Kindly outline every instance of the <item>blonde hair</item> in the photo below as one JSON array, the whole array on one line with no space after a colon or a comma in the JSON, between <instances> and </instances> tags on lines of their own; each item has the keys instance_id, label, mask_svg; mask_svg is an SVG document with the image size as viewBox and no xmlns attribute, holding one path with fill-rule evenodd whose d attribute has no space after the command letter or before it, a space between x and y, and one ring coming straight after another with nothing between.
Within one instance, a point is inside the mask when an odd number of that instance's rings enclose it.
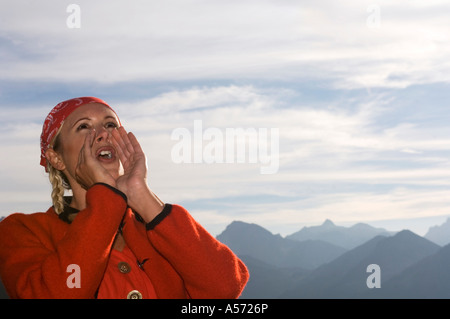
<instances>
[{"instance_id":1,"label":"blonde hair","mask_svg":"<svg viewBox=\"0 0 450 319\"><path fill-rule=\"evenodd\" d=\"M53 167L51 163L47 160L47 170L49 174L49 180L52 186L52 191L51 196L53 205L55 211L58 215L64 211L65 202L64 199L65 189L71 189L69 182L67 178L63 172ZM53 146L50 146L55 150L60 147L59 130L56 136L55 135Z\"/></svg>"}]
</instances>

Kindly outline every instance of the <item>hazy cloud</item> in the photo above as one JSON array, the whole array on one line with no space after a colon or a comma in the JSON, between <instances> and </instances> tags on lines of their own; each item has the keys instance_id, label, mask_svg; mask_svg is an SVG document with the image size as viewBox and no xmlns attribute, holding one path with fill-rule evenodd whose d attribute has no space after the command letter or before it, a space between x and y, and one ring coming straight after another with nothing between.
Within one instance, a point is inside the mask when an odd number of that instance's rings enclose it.
<instances>
[{"instance_id":1,"label":"hazy cloud","mask_svg":"<svg viewBox=\"0 0 450 319\"><path fill-rule=\"evenodd\" d=\"M65 22L68 16L64 3L56 5L52 1L26 2L22 0L2 4L1 40L4 46L1 79L45 79L55 81L94 81L106 83L136 80L164 80L256 78L268 80L281 79L327 79L340 88L375 87L404 87L415 84L449 80L449 63L447 58L450 50L447 34L450 26L446 14L449 5L443 1L434 3L403 1L399 2L379 1L375 4L371 1L312 2L266 1L225 2L221 1L169 1L162 3L139 1L128 3L105 1L78 1L81 11L82 24L80 29L68 29ZM379 25L371 28L370 19L373 14L378 14Z\"/></svg>"},{"instance_id":2,"label":"hazy cloud","mask_svg":"<svg viewBox=\"0 0 450 319\"><path fill-rule=\"evenodd\" d=\"M47 177L39 165L39 136L43 119L50 109L62 99L83 95L98 95L114 105L125 126L136 133L148 155L151 186L164 201L180 202L217 231L229 221L240 219L280 228L289 224L295 227L305 222L318 223L327 217L337 221L377 220L447 214L448 202L450 131L448 127L448 88L450 69L448 1L320 1L179 1L149 2L76 1L81 9L81 29L69 29L66 24L68 4L47 0L36 2L17 0L0 4L0 81L1 113L0 143L2 147L0 192L2 204L0 214L4 215L16 210L30 212L47 209L50 199ZM171 160L172 130L182 127L192 131L194 120L201 120L205 128L278 128L280 135L280 168L277 174L266 176L260 174L258 164L176 164Z\"/></svg>"}]
</instances>

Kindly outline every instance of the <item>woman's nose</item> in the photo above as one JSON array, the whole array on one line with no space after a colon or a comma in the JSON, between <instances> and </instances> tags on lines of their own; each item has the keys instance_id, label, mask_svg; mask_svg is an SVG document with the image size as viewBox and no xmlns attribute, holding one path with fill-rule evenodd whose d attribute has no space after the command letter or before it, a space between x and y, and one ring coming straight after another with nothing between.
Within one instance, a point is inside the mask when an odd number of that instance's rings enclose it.
<instances>
[{"instance_id":1,"label":"woman's nose","mask_svg":"<svg viewBox=\"0 0 450 319\"><path fill-rule=\"evenodd\" d=\"M108 130L107 130L103 127L98 127L100 128L96 128L96 135L95 140L97 143L100 142L105 141L109 138L109 134L110 134Z\"/></svg>"}]
</instances>

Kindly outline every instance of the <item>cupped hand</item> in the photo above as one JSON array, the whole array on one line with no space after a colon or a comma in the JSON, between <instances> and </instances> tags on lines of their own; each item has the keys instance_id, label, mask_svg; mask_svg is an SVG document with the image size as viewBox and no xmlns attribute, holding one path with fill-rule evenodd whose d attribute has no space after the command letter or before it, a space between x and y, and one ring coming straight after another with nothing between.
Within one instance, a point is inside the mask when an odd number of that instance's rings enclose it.
<instances>
[{"instance_id":1,"label":"cupped hand","mask_svg":"<svg viewBox=\"0 0 450 319\"><path fill-rule=\"evenodd\" d=\"M128 134L123 127L119 127L117 130L113 130L111 134L112 136L111 142L115 148L123 167L123 175L119 176L116 181L117 187L118 189L127 195L130 207L131 206L139 204L135 195L140 194L149 190L147 183L147 168L146 157L141 147L134 134L130 132Z\"/></svg>"},{"instance_id":2,"label":"cupped hand","mask_svg":"<svg viewBox=\"0 0 450 319\"><path fill-rule=\"evenodd\" d=\"M101 164L95 157L93 153L92 147L94 142L95 134L95 130L91 130L86 136L84 143L80 151L77 166L75 170L75 177L77 181L83 188L87 189L96 183L104 183L116 187L116 180Z\"/></svg>"}]
</instances>

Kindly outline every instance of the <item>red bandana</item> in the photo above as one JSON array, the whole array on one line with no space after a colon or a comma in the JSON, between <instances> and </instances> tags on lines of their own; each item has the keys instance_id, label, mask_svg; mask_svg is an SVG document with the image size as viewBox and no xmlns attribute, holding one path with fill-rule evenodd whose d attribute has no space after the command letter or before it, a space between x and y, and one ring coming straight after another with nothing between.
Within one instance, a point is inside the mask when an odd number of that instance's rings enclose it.
<instances>
[{"instance_id":1,"label":"red bandana","mask_svg":"<svg viewBox=\"0 0 450 319\"><path fill-rule=\"evenodd\" d=\"M91 103L99 103L104 105L112 109L107 103L100 99L95 97L80 97L61 102L56 105L51 111L45 119L40 140L41 151L41 155L40 164L46 168L47 162L45 155L46 150L50 147L51 143L62 125L64 121L74 110L83 105Z\"/></svg>"}]
</instances>

